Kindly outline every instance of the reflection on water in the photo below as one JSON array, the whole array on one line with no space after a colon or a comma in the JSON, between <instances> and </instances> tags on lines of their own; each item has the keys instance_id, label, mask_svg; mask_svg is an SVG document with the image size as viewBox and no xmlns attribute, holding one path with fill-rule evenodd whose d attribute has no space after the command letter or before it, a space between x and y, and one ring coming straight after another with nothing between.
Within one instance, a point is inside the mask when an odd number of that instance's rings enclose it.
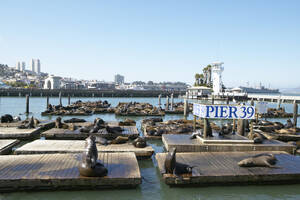
<instances>
[{"instance_id":1,"label":"reflection on water","mask_svg":"<svg viewBox=\"0 0 300 200\"><path fill-rule=\"evenodd\" d=\"M6 193L0 194L0 199L20 199L24 200L47 199L62 199L66 200L70 199L75 200L96 199L107 200L118 199L123 200L156 199L169 199L173 200L178 199L182 200L189 199L201 200L212 199L228 199L232 200L239 199L248 199L252 200L261 199L300 199L300 194L299 185L260 186L203 187L199 188L171 188L164 184L157 168L157 164L153 156L152 159L138 161L143 179L143 183L135 189L123 190L80 191L31 192L26 192ZM19 97L0 97L0 115L8 113L15 115L20 115L24 120L25 102L25 98ZM57 117L54 116L41 116L40 113L46 108L46 98L36 97L30 98L30 110L31 114L38 118L53 120ZM79 98L84 101L107 100L115 107L119 102L128 102L133 101L150 103L154 105L158 104L157 98ZM97 117L99 117L107 121L123 120L127 117L121 116L116 116L113 114L98 114L91 116L80 116L77 118L83 118L90 121ZM165 151L162 142L158 140L149 140L148 143L154 148L156 153ZM182 115L170 115L162 117L166 120L183 118ZM138 129L140 130L141 122L145 117L129 117L136 120ZM282 104L286 109L287 112L292 112L294 107L290 104ZM50 103L55 105L59 103L58 98L50 98ZM273 119L270 121L278 121L285 123L286 119ZM276 107L277 103L269 103L269 107ZM227 123L224 121L213 121L218 124ZM67 105L67 98L63 98L63 104ZM78 98L72 98L72 102L80 99ZM180 99L174 99L175 103L181 101ZM165 103L165 99L162 99L162 103ZM66 119L73 117L62 117ZM192 119L191 114L188 119ZM299 126L300 120L297 121Z\"/></svg>"}]
</instances>

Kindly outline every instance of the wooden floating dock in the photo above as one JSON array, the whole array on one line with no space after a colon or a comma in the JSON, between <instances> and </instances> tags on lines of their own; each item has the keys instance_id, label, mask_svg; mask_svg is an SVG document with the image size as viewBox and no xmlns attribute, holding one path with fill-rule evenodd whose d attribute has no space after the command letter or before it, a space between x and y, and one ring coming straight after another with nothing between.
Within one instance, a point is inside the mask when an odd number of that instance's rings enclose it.
<instances>
[{"instance_id":1,"label":"wooden floating dock","mask_svg":"<svg viewBox=\"0 0 300 200\"><path fill-rule=\"evenodd\" d=\"M30 129L19 129L16 127L0 127L0 139L15 139L28 140L33 138L38 135L41 131L42 128L41 127Z\"/></svg>"},{"instance_id":2,"label":"wooden floating dock","mask_svg":"<svg viewBox=\"0 0 300 200\"><path fill-rule=\"evenodd\" d=\"M80 153L84 151L85 149L85 141L77 140L76 141L72 140L36 140L34 141L26 144L19 148L14 151L15 154L37 154L70 153ZM150 146L148 146L144 148L137 148L132 145L132 144L127 143L125 144L111 144L106 146L99 144L97 144L97 148L99 153L102 152L131 152L135 153L136 157L141 158L150 158L154 152L153 148Z\"/></svg>"},{"instance_id":3,"label":"wooden floating dock","mask_svg":"<svg viewBox=\"0 0 300 200\"><path fill-rule=\"evenodd\" d=\"M165 174L164 162L167 154L165 153L160 153L156 154L157 161L159 170L166 184L173 186L185 185L212 186L220 185L224 187L224 184L229 185L270 184L283 184L300 183L300 157L291 155L284 152L272 152L278 160L275 166L279 168L255 167L249 168L239 167L237 163L241 160L246 158L264 152L232 152L228 153L216 152L198 152L196 153L176 153L176 161L187 164L191 166L195 166L193 169L192 175L184 174L181 179L172 174Z\"/></svg>"},{"instance_id":4,"label":"wooden floating dock","mask_svg":"<svg viewBox=\"0 0 300 200\"><path fill-rule=\"evenodd\" d=\"M18 140L0 140L0 155L4 155L9 154L12 150L12 148L18 144L19 144L20 141Z\"/></svg>"},{"instance_id":5,"label":"wooden floating dock","mask_svg":"<svg viewBox=\"0 0 300 200\"><path fill-rule=\"evenodd\" d=\"M81 159L81 154L47 154L25 155L14 155L0 156L0 191L8 192L9 191L14 192L22 190L26 190L30 191L37 190L55 190L62 189L67 190L84 189L113 188L133 188L142 183L139 167L134 153L129 152L127 153L100 153L98 158L101 162L108 170L108 175L104 177L84 177L80 176L78 167Z\"/></svg>"},{"instance_id":6,"label":"wooden floating dock","mask_svg":"<svg viewBox=\"0 0 300 200\"><path fill-rule=\"evenodd\" d=\"M165 134L162 136L162 140L167 151L172 148L176 147L177 152L235 152L258 151L282 151L293 154L296 150L295 146L282 142L275 140L266 140L261 144L217 144L203 143L198 139L190 139L190 135L184 134L179 135L177 134Z\"/></svg>"},{"instance_id":7,"label":"wooden floating dock","mask_svg":"<svg viewBox=\"0 0 300 200\"><path fill-rule=\"evenodd\" d=\"M78 129L74 131L67 129L66 129L53 128L49 130L42 133L41 136L46 138L47 139L54 139L73 140L82 140L87 138L90 134L91 133L83 133L78 130ZM139 133L137 128L135 127L137 126L120 126L125 130L120 134L116 134L108 133L106 129L101 129L100 132L94 134L108 139L113 136L123 136L135 138L139 136Z\"/></svg>"}]
</instances>

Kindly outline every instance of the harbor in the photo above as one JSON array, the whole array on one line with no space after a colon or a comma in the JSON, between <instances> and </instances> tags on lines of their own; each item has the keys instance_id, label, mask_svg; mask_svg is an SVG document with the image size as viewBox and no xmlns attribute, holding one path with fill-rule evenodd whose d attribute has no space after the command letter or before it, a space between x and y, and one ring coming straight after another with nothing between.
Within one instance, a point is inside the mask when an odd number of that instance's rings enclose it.
<instances>
[{"instance_id":1,"label":"harbor","mask_svg":"<svg viewBox=\"0 0 300 200\"><path fill-rule=\"evenodd\" d=\"M226 153L226 159L233 152L237 153L248 152L242 157L253 155L262 152L280 152L280 155L294 155L296 147L290 144L276 140L268 140L262 144L237 144L233 145L229 143L220 145L212 143L204 143L199 140L190 140L190 134L178 134L174 135L170 134L163 135L159 140L155 139L147 139L148 147L139 149L126 144L119 144L112 146L111 145L105 146L97 144L97 148L100 155L104 153L117 153L132 152L136 157L141 175L147 180L136 179L137 183L142 185L136 187L142 192L153 191L144 187L156 188L160 191L159 195L166 191L175 189L163 186L166 175L161 174L163 169L161 164L163 156L172 148L176 147L179 155L184 152L192 154L205 153ZM32 142L24 140L25 144L20 145L14 144L11 155L21 156L40 155L72 154L77 155L84 151L84 138L89 136L86 135L81 138L73 140L55 140L55 138L46 138L44 134L53 129L49 127L50 129L43 130L40 136L42 140L35 138ZM133 119L136 123L138 135L144 136L142 129L142 119L152 118L149 116L119 116L112 113L105 113L103 114L94 114L90 116L76 116L76 118L85 120L85 122L75 122L76 126L88 126L92 125L95 118L99 117L103 119L111 126L117 126L127 118ZM45 106L46 98L41 97L37 98L31 97L29 107L30 111L29 116L33 115L46 122L51 124L56 120L57 116L41 116L41 111ZM146 102L156 106L160 103L165 104L167 100L165 98L161 98L159 103L158 98L153 98L135 99L130 98L126 99L122 99L122 102L129 102L133 101ZM193 186L197 178L178 180L170 178L166 183L171 185L176 182L176 186L180 183L189 185L190 181L193 180ZM13 114L17 115L26 109L25 103L26 98L17 97L12 99L22 105ZM179 120L184 118L184 114L166 114L165 116L161 116L163 121L174 120ZM0 107L5 114L7 110L12 110L6 102L12 98L2 97L0 100ZM288 182L297 183L295 171L285 177L293 177L294 180L282 177L282 182L275 178L280 183ZM61 100L63 105L68 104L68 98L59 99L54 97L49 99L50 103L58 105ZM198 182L196 186L205 185L209 185L214 188L225 183L220 180L212 180L215 184L204 183ZM116 98L102 99L107 100L114 106L118 105L120 100ZM289 113L294 109L291 104L282 103L282 107L283 105ZM64 122L70 120L75 116L61 116ZM93 101L98 100L98 98L85 98L81 101ZM237 183L242 183L242 179L237 179L229 185L234 185ZM263 176L261 180L266 184L270 184L270 179L264 179ZM190 112L187 119L193 122L193 114ZM220 121L213 121L214 126L221 126ZM183 99L174 98L174 102L183 102ZM285 119L270 119L285 123ZM21 119L26 117L26 114L20 114ZM20 185L20 191L27 189ZM67 190L67 187L54 187ZM46 190L51 190L51 184L50 187L45 187ZM277 103L273 101L273 106L276 107ZM76 98L71 98L72 102L76 101ZM192 172L197 176L196 169ZM179 141L177 144L170 141ZM7 191L7 188L3 188L2 191ZM280 163L285 163L280 158ZM210 180L207 175L205 180ZM246 180L249 180L244 172ZM83 185L81 189L87 189ZM101 188L101 186L95 186L95 188ZM160 184L160 175L162 179ZM116 187L122 188L122 185ZM180 162L181 156L178 157ZM179 138L175 140L171 138ZM208 171L204 173L212 173ZM186 188L187 191L192 190ZM111 193L107 191L103 193ZM291 185L291 188L296 187ZM219 160L215 162L222 162ZM158 182L160 186L157 187Z\"/></svg>"}]
</instances>

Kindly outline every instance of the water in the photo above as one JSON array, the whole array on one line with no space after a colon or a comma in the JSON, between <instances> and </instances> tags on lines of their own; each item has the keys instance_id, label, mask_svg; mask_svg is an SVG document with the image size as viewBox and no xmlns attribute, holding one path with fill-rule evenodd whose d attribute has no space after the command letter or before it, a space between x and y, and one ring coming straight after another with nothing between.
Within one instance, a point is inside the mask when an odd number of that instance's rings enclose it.
<instances>
[{"instance_id":1,"label":"water","mask_svg":"<svg viewBox=\"0 0 300 200\"><path fill-rule=\"evenodd\" d=\"M157 168L157 164L153 156L151 160L146 160L138 161L141 172L141 174L147 181L143 180L142 184L135 189L122 190L76 191L24 192L6 193L0 194L0 200L5 199L20 199L24 200L47 199L70 199L74 200L97 199L105 200L118 199L124 200L153 199L157 200L162 199L178 199L182 200L189 199L201 200L208 199L228 199L232 200L239 199L268 199L300 199L300 185L255 186L232 186L216 187L172 188L164 184ZM23 120L26 116L24 115L25 107L25 98L19 97L0 97L0 115L8 113L15 115L20 115ZM36 97L30 98L30 115L42 119L54 119L57 117L45 116L40 116L41 111L45 110L46 104L46 98ZM154 105L158 103L157 98L80 98L83 101L108 100L114 107L120 102L128 102L133 101L150 103ZM125 117L117 117L113 114L101 114L97 115L80 117L88 120L92 120L96 117L100 117L108 121L112 121L125 119ZM162 141L153 140L148 142L155 150L155 152L164 152ZM183 118L181 115L169 115L164 117L164 120L177 119ZM293 108L292 104L282 104L286 109L287 112L292 112ZM144 117L130 117L137 121L137 126L140 131L140 122ZM50 98L50 103L56 105L59 103L58 98ZM274 121L280 121L285 123L286 119L271 119ZM269 103L269 107L276 107L277 103ZM63 98L63 105L67 104L67 98ZM80 99L78 98L72 98L71 102ZM180 99L174 99L175 103L181 101ZM220 125L221 121L214 121ZM298 127L300 124L300 119L298 119ZM165 103L165 99L162 99L162 103ZM191 114L188 119L192 119ZM63 117L65 119L72 117Z\"/></svg>"}]
</instances>

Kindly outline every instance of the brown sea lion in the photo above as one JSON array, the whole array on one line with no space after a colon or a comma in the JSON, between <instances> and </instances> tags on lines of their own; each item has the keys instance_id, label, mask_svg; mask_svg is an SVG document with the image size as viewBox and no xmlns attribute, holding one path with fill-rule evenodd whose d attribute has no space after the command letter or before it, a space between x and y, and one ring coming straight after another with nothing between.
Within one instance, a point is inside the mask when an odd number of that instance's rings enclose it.
<instances>
[{"instance_id":1,"label":"brown sea lion","mask_svg":"<svg viewBox=\"0 0 300 200\"><path fill-rule=\"evenodd\" d=\"M124 119L126 120L122 121L119 122L119 126L135 126L136 124L136 122L134 120L130 119Z\"/></svg>"},{"instance_id":2,"label":"brown sea lion","mask_svg":"<svg viewBox=\"0 0 300 200\"><path fill-rule=\"evenodd\" d=\"M98 158L98 153L95 141L95 136L91 135L93 136L88 137L86 140L85 150L82 155L82 159L80 163L79 169L80 175L90 177L99 177L106 176L108 172L106 168L97 160Z\"/></svg>"},{"instance_id":3,"label":"brown sea lion","mask_svg":"<svg viewBox=\"0 0 300 200\"><path fill-rule=\"evenodd\" d=\"M70 118L72 119L64 120L64 123L77 123L86 122L86 120L77 118Z\"/></svg>"},{"instance_id":4,"label":"brown sea lion","mask_svg":"<svg viewBox=\"0 0 300 200\"><path fill-rule=\"evenodd\" d=\"M146 139L142 137L140 137L136 138L133 142L133 145L138 148L145 148L147 146Z\"/></svg>"},{"instance_id":5,"label":"brown sea lion","mask_svg":"<svg viewBox=\"0 0 300 200\"><path fill-rule=\"evenodd\" d=\"M167 155L164 163L165 169L165 173L169 174L173 174L175 169L176 161L176 148L172 148L172 150L171 148Z\"/></svg>"},{"instance_id":6,"label":"brown sea lion","mask_svg":"<svg viewBox=\"0 0 300 200\"><path fill-rule=\"evenodd\" d=\"M277 160L275 156L273 154L263 153L262 154L258 154L249 158L244 159L237 163L241 167L267 167L274 168L273 164L274 165L275 165Z\"/></svg>"},{"instance_id":7,"label":"brown sea lion","mask_svg":"<svg viewBox=\"0 0 300 200\"><path fill-rule=\"evenodd\" d=\"M117 134L121 134L122 133L124 129L118 126L113 127L107 126L106 125L106 130L110 133Z\"/></svg>"},{"instance_id":8,"label":"brown sea lion","mask_svg":"<svg viewBox=\"0 0 300 200\"><path fill-rule=\"evenodd\" d=\"M123 144L127 142L129 138L127 137L122 136L118 136L118 137L111 141L111 144Z\"/></svg>"}]
</instances>

